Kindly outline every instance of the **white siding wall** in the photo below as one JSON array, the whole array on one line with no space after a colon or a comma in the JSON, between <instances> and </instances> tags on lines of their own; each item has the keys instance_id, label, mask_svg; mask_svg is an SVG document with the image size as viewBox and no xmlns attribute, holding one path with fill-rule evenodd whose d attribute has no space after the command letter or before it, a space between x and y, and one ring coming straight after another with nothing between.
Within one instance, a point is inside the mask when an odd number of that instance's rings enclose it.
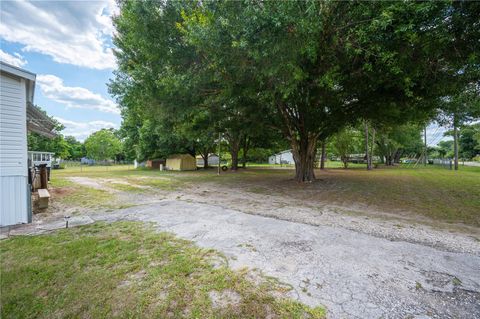
<instances>
[{"instance_id":1,"label":"white siding wall","mask_svg":"<svg viewBox=\"0 0 480 319\"><path fill-rule=\"evenodd\" d=\"M3 72L0 77L0 188L0 225L4 226L19 223L24 223L28 222L29 210L27 199L27 181L28 177L27 166L26 111L26 83L24 79L20 79L8 76Z\"/></svg>"},{"instance_id":2,"label":"white siding wall","mask_svg":"<svg viewBox=\"0 0 480 319\"><path fill-rule=\"evenodd\" d=\"M293 155L291 151L287 152L284 152L270 156L269 159L269 164L279 164L283 163L288 164L295 164L293 157Z\"/></svg>"},{"instance_id":3,"label":"white siding wall","mask_svg":"<svg viewBox=\"0 0 480 319\"><path fill-rule=\"evenodd\" d=\"M4 226L30 222L29 220L28 194L28 188L27 181L28 177L22 176L1 176L0 179L1 196L0 215L0 226Z\"/></svg>"}]
</instances>

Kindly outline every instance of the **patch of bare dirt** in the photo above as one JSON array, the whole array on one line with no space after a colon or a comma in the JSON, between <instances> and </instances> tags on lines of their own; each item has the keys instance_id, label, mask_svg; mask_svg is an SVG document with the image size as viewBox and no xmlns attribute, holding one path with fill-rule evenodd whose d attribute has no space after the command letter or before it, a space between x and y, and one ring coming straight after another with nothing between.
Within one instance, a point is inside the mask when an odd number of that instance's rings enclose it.
<instances>
[{"instance_id":1,"label":"patch of bare dirt","mask_svg":"<svg viewBox=\"0 0 480 319\"><path fill-rule=\"evenodd\" d=\"M69 177L68 179L73 182L80 185L100 190L103 190L111 192L116 192L116 190L109 187L103 183L100 182L95 179L90 178L86 177Z\"/></svg>"}]
</instances>

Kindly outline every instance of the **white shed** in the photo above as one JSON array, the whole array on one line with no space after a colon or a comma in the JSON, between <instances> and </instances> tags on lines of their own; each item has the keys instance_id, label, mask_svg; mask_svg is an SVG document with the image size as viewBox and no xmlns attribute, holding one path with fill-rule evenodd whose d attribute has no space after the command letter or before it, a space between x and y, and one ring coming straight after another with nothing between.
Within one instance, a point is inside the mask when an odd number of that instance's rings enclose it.
<instances>
[{"instance_id":1,"label":"white shed","mask_svg":"<svg viewBox=\"0 0 480 319\"><path fill-rule=\"evenodd\" d=\"M219 158L218 155L212 153L208 155L208 165L211 166L217 166L219 162ZM196 163L197 167L203 167L204 165L204 160L202 156L201 155L197 155L196 158Z\"/></svg>"},{"instance_id":2,"label":"white shed","mask_svg":"<svg viewBox=\"0 0 480 319\"><path fill-rule=\"evenodd\" d=\"M269 164L295 164L291 150L286 150L279 153L273 155L269 157Z\"/></svg>"},{"instance_id":3,"label":"white shed","mask_svg":"<svg viewBox=\"0 0 480 319\"><path fill-rule=\"evenodd\" d=\"M51 132L53 125L48 117L33 105L34 92L36 75L32 73L0 61L0 203L0 226L31 222L31 210L30 187L28 183L27 129L48 136L55 136Z\"/></svg>"}]
</instances>

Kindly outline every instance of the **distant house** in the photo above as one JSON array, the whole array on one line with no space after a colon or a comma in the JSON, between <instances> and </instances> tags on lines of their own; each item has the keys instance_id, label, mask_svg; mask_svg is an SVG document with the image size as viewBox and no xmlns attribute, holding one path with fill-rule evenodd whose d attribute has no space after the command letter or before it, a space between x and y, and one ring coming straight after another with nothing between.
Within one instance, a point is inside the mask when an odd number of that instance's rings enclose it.
<instances>
[{"instance_id":1,"label":"distant house","mask_svg":"<svg viewBox=\"0 0 480 319\"><path fill-rule=\"evenodd\" d=\"M268 160L269 164L295 164L291 150L286 150L279 153L270 156Z\"/></svg>"},{"instance_id":2,"label":"distant house","mask_svg":"<svg viewBox=\"0 0 480 319\"><path fill-rule=\"evenodd\" d=\"M21 223L31 222L32 215L31 210L31 198L30 193L31 187L28 180L27 130L51 138L56 135L52 131L55 125L47 115L33 105L36 75L32 73L0 61L0 193L0 226L6 226Z\"/></svg>"},{"instance_id":3,"label":"distant house","mask_svg":"<svg viewBox=\"0 0 480 319\"><path fill-rule=\"evenodd\" d=\"M188 170L196 170L196 161L194 157L188 154L175 154L177 155L172 155L166 159L166 166L168 170L177 170L181 171Z\"/></svg>"},{"instance_id":4,"label":"distant house","mask_svg":"<svg viewBox=\"0 0 480 319\"><path fill-rule=\"evenodd\" d=\"M219 162L219 158L218 155L212 153L208 155L208 165L211 166L217 166ZM201 155L197 155L196 158L196 165L199 167L203 167L204 165L204 160L202 156Z\"/></svg>"}]
</instances>

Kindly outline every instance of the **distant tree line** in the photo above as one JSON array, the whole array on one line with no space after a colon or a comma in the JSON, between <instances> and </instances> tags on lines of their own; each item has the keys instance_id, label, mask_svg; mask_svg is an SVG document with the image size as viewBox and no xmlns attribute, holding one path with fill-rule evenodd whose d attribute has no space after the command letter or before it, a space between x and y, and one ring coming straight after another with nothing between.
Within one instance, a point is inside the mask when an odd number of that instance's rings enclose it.
<instances>
[{"instance_id":1,"label":"distant tree line","mask_svg":"<svg viewBox=\"0 0 480 319\"><path fill-rule=\"evenodd\" d=\"M84 157L102 161L107 160L126 160L128 152L125 151L124 144L119 135L118 131L113 129L103 129L93 133L83 142L78 141L74 136L64 136L62 133L65 127L53 117L49 117L55 124L53 132L56 136L52 138L45 137L33 132L29 132L27 136L28 151L33 151L52 152L56 158L67 160L79 160Z\"/></svg>"}]
</instances>

